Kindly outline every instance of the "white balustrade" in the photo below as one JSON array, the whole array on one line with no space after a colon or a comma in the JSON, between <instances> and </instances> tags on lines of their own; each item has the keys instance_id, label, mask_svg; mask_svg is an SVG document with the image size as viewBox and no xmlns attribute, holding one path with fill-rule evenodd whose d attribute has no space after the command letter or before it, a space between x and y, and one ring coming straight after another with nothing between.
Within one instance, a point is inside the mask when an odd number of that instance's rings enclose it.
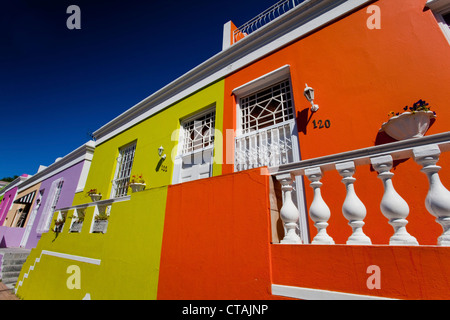
<instances>
[{"instance_id":1,"label":"white balustrade","mask_svg":"<svg viewBox=\"0 0 450 320\"><path fill-rule=\"evenodd\" d=\"M370 245L371 241L369 237L365 235L362 229L365 223L363 221L366 216L367 211L365 206L356 194L354 187L354 183L356 180L353 176L355 172L355 165L353 161L348 161L350 162L339 163L335 165L336 169L343 178L342 181L346 187L346 197L342 207L342 212L344 216L348 221L353 230L352 234L348 239L346 243L350 245Z\"/></svg>"},{"instance_id":2,"label":"white balustrade","mask_svg":"<svg viewBox=\"0 0 450 320\"><path fill-rule=\"evenodd\" d=\"M318 231L317 235L313 238L312 244L334 244L334 240L328 235L326 230L331 213L329 208L323 199L321 195L320 189L322 185L320 181L322 177L322 172L320 168L305 169L305 174L310 181L311 181L310 185L314 191L314 198L309 210L310 217L314 222L314 224Z\"/></svg>"},{"instance_id":3,"label":"white balustrade","mask_svg":"<svg viewBox=\"0 0 450 320\"><path fill-rule=\"evenodd\" d=\"M409 214L409 207L407 203L397 192L394 187L392 180L394 173L390 172L393 165L393 158L389 155L387 156L383 156L370 159L375 170L379 173L377 177L382 180L384 188L384 193L380 205L381 211L385 217L389 219L389 224L391 224L394 229L394 235L390 238L389 243L391 245L418 245L417 240L407 232L406 225L408 222L406 219Z\"/></svg>"},{"instance_id":4,"label":"white balustrade","mask_svg":"<svg viewBox=\"0 0 450 320\"><path fill-rule=\"evenodd\" d=\"M413 152L415 161L423 167L421 171L426 174L429 182L429 189L425 201L425 206L430 213L437 218L436 220L443 228L443 234L438 239L438 245L445 246L450 246L450 192L443 186L438 173L441 168L435 164L438 162L441 151L437 145L430 145L428 146L418 147L413 149Z\"/></svg>"},{"instance_id":5,"label":"white balustrade","mask_svg":"<svg viewBox=\"0 0 450 320\"><path fill-rule=\"evenodd\" d=\"M346 189L346 194L342 207L342 213L353 230L346 242L347 245L371 245L372 241L363 231L367 211L365 206L356 193L354 175L358 166L371 164L382 183L384 190L380 203L380 210L395 231L389 240L389 245L402 245L415 246L419 245L417 239L408 232L406 227L410 210L408 203L401 197L394 187L393 180L393 160L413 158L422 167L421 171L427 176L429 184L428 192L425 196L425 206L429 213L434 216L443 229L443 233L437 238L437 244L441 246L450 246L450 192L443 184L439 176L440 166L436 165L442 151L450 151L450 132L360 149L284 165L274 168L269 167L269 173L276 175L282 186L284 198L283 206L280 213L286 229L286 236L280 243L302 243L296 232L299 220L299 212L292 201L292 182L296 176L302 175L308 178L314 191L314 196L309 209L309 216L318 231L311 244L335 244L333 239L327 232L328 222L332 212L322 197L321 190L322 184L321 180L325 171L336 170L341 176Z\"/></svg>"},{"instance_id":6,"label":"white balustrade","mask_svg":"<svg viewBox=\"0 0 450 320\"><path fill-rule=\"evenodd\" d=\"M292 199L292 194L293 188L292 184L293 180L291 174L284 174L276 177L279 182L280 182L283 195L283 203L282 207L280 211L280 217L284 224L285 230L286 230L284 238L281 241L281 243L286 244L301 244L302 242L296 231L298 224L299 216L299 212Z\"/></svg>"}]
</instances>

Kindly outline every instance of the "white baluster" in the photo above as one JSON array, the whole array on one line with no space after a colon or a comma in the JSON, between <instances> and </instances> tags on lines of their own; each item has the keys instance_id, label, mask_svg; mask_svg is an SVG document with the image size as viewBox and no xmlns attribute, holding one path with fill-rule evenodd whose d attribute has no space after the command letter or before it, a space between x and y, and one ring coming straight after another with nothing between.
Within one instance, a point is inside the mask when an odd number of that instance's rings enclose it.
<instances>
[{"instance_id":1,"label":"white baluster","mask_svg":"<svg viewBox=\"0 0 450 320\"><path fill-rule=\"evenodd\" d=\"M382 200L380 204L380 208L384 216L389 219L389 224L391 224L394 229L394 235L390 238L389 245L418 245L417 240L407 232L406 225L408 222L406 219L409 214L409 207L405 200L398 194L394 188L392 180L394 173L390 172L393 165L393 161L392 156L388 155L370 159L375 170L379 173L378 176L383 182L384 188L384 192Z\"/></svg>"},{"instance_id":2,"label":"white baluster","mask_svg":"<svg viewBox=\"0 0 450 320\"><path fill-rule=\"evenodd\" d=\"M353 233L348 239L346 243L350 245L370 245L371 241L369 237L365 235L362 229L365 223L363 221L366 216L366 208L355 192L354 187L354 183L356 179L352 177L355 172L355 166L353 160L348 162L336 164L335 166L341 176L343 177L342 182L346 187L346 197L342 207L342 211L345 218L349 221L349 225L352 227Z\"/></svg>"},{"instance_id":3,"label":"white baluster","mask_svg":"<svg viewBox=\"0 0 450 320\"><path fill-rule=\"evenodd\" d=\"M282 207L280 211L280 217L284 224L286 232L284 238L280 242L283 244L301 244L302 242L299 236L297 235L296 230L298 226L299 212L292 200L292 192L293 188L292 184L293 178L292 180L291 174L282 174L282 175L275 176L280 183L283 194L283 203Z\"/></svg>"},{"instance_id":4,"label":"white baluster","mask_svg":"<svg viewBox=\"0 0 450 320\"><path fill-rule=\"evenodd\" d=\"M305 174L311 182L310 186L314 189L314 198L309 210L310 218L315 222L314 224L318 231L317 235L313 238L312 244L334 244L334 240L327 234L326 229L328 225L327 221L329 220L331 213L329 208L324 201L321 195L320 187L323 185L320 181L322 177L322 172L320 168L305 169Z\"/></svg>"},{"instance_id":5,"label":"white baluster","mask_svg":"<svg viewBox=\"0 0 450 320\"><path fill-rule=\"evenodd\" d=\"M443 227L443 234L438 239L438 245L445 246L450 246L450 192L443 186L438 173L441 167L436 165L439 159L440 153L440 148L436 145L429 146L426 146L414 148L413 151L415 161L423 167L421 171L426 174L429 182L429 189L425 201L425 206L430 213L437 218L436 221Z\"/></svg>"}]
</instances>

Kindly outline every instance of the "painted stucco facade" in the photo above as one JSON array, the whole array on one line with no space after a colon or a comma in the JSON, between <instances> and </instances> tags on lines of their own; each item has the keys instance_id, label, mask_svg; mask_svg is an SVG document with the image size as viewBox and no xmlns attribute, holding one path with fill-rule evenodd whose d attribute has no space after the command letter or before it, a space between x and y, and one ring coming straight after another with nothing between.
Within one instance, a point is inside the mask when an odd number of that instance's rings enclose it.
<instances>
[{"instance_id":1,"label":"painted stucco facade","mask_svg":"<svg viewBox=\"0 0 450 320\"><path fill-rule=\"evenodd\" d=\"M421 141L428 141L439 158L439 175L445 186L450 177L449 146L450 111L447 107L450 95L446 85L450 80L450 45L424 0L334 1L316 0L299 7L257 33L245 37L96 131L96 147L83 192L76 193L72 203L57 208L53 221L63 213L66 217L62 231L44 233L23 268L15 291L23 299L275 299L311 297L310 292L334 297L348 294L358 297L414 299L448 299L449 280L448 247L435 245L442 229L425 205L429 184L416 158ZM235 172L236 138L239 133L241 99L277 84L282 80L290 82L282 90L289 90L294 112L292 141L298 145L298 159L279 168L265 167ZM177 184L175 160L182 121L211 108L215 110L214 162L211 177ZM385 189L371 158L372 153L377 157L394 155L392 173L396 190L408 202L407 229L421 245L388 245L396 225L379 210ZM391 110L399 111L420 99L428 101L438 115L423 139L398 143L379 130ZM289 181L294 173L301 176L297 185L297 206L305 212L304 243L281 243L288 220L282 221L281 212L292 193L280 176ZM129 175L142 175L146 184L145 190L112 197L121 149L131 144L135 145ZM363 228L371 243L357 246L345 243L353 231L343 213L343 201L354 189L365 206ZM383 269L383 286L375 290L367 285L368 267L375 265ZM383 12L381 29L369 29L367 22L371 15L368 5L375 5ZM352 188L343 185L343 175L336 165L356 163ZM108 213L106 232L94 234L93 226L101 209ZM325 245L310 244L324 225L335 242ZM325 198L330 217L313 217L310 207ZM303 94L306 83L315 89L315 102L320 107L314 114ZM81 231L73 232L71 228L79 212L85 212ZM94 202L86 193L93 188L102 193L102 199ZM254 155L259 146L253 143L246 152Z\"/></svg>"}]
</instances>

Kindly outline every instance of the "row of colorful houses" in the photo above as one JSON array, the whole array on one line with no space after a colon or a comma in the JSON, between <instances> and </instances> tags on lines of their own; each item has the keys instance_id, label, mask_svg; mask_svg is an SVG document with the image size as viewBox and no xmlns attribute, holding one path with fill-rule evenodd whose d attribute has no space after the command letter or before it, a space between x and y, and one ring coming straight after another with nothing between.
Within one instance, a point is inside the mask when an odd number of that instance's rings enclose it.
<instances>
[{"instance_id":1,"label":"row of colorful houses","mask_svg":"<svg viewBox=\"0 0 450 320\"><path fill-rule=\"evenodd\" d=\"M280 1L267 11L284 13L255 31L256 20L237 29L232 22L225 24L222 51L110 121L92 134L96 138L31 176L23 175L3 189L0 216L2 247L20 247L32 249L15 286L16 294L23 299L232 299L385 298L418 299L448 298L450 238L447 221L450 217L450 171L448 151L450 144L450 91L449 0L349 0L343 1L313 0L305 1ZM382 273L382 286L368 285L369 269ZM423 121L416 125L403 124L406 116ZM421 127L422 132L408 132Z\"/></svg>"}]
</instances>

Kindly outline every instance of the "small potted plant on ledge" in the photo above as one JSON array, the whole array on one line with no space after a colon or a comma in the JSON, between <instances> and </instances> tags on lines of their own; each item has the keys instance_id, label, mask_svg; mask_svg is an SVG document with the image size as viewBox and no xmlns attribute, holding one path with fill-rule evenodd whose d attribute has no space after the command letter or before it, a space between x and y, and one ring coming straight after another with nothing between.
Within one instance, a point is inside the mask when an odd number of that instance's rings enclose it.
<instances>
[{"instance_id":1,"label":"small potted plant on ledge","mask_svg":"<svg viewBox=\"0 0 450 320\"><path fill-rule=\"evenodd\" d=\"M65 218L63 215L63 217L59 219L55 219L55 223L53 231L56 233L58 233L62 232L62 229L65 223Z\"/></svg>"},{"instance_id":2,"label":"small potted plant on ledge","mask_svg":"<svg viewBox=\"0 0 450 320\"><path fill-rule=\"evenodd\" d=\"M69 231L72 232L81 232L81 230L83 223L84 219L84 215L79 214L79 216L73 216L72 218L73 220Z\"/></svg>"},{"instance_id":3,"label":"small potted plant on ledge","mask_svg":"<svg viewBox=\"0 0 450 320\"><path fill-rule=\"evenodd\" d=\"M146 184L145 183L145 179L144 181L143 176L142 174L138 176L134 175L131 178L128 184L128 185L132 190L132 192L136 192L143 191L145 188Z\"/></svg>"},{"instance_id":4,"label":"small potted plant on ledge","mask_svg":"<svg viewBox=\"0 0 450 320\"><path fill-rule=\"evenodd\" d=\"M93 202L98 201L102 198L102 197L101 193L97 192L97 189L90 189L87 193L88 196L90 196Z\"/></svg>"},{"instance_id":5,"label":"small potted plant on ledge","mask_svg":"<svg viewBox=\"0 0 450 320\"><path fill-rule=\"evenodd\" d=\"M405 106L403 109L404 113L395 113L392 111L388 114L391 118L381 126L380 132L384 131L388 135L397 140L402 140L423 137L430 125L430 120L436 118L436 114L424 100L419 100L411 107Z\"/></svg>"},{"instance_id":6,"label":"small potted plant on ledge","mask_svg":"<svg viewBox=\"0 0 450 320\"><path fill-rule=\"evenodd\" d=\"M93 224L92 231L94 233L105 233L108 225L108 215L105 213L103 212L95 216L95 219Z\"/></svg>"}]
</instances>

